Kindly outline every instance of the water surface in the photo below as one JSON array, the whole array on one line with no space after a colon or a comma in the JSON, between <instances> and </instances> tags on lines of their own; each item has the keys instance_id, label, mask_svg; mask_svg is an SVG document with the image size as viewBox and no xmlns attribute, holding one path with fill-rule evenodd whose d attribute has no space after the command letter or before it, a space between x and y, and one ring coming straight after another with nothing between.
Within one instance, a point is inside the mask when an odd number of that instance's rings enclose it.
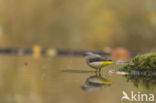
<instances>
[{"instance_id":1,"label":"water surface","mask_svg":"<svg viewBox=\"0 0 156 103\"><path fill-rule=\"evenodd\" d=\"M140 85L136 86L133 81L129 80L127 83L127 79L123 76L118 75L114 74L109 74L108 71L112 69L115 69L119 66L113 65L106 68L102 69L101 76L97 76L94 69L90 68L85 62L85 59L82 57L72 57L68 56L68 57L63 56L53 57L42 57L39 59L34 59L30 56L23 56L5 55L1 55L0 58L0 102L3 103L121 103L122 92L123 90L130 94L131 91L138 92L147 93L151 93L155 94L155 88L154 90L155 85L153 85L153 89L148 89L144 86ZM100 78L103 80L102 85L97 85L91 82L91 89L84 89L83 87L88 80L95 81ZM124 101L125 103L128 101Z\"/></svg>"}]
</instances>

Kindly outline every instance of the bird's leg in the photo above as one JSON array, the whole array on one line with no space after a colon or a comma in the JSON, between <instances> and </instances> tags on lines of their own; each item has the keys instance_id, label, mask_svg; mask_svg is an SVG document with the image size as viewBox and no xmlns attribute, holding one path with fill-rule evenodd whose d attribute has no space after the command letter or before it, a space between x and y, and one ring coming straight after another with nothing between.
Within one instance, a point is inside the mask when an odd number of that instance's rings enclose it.
<instances>
[{"instance_id":1,"label":"bird's leg","mask_svg":"<svg viewBox=\"0 0 156 103\"><path fill-rule=\"evenodd\" d=\"M98 72L96 75L96 76L101 77L101 72Z\"/></svg>"},{"instance_id":2,"label":"bird's leg","mask_svg":"<svg viewBox=\"0 0 156 103\"><path fill-rule=\"evenodd\" d=\"M98 68L96 71L96 76L99 76L100 73Z\"/></svg>"},{"instance_id":3,"label":"bird's leg","mask_svg":"<svg viewBox=\"0 0 156 103\"><path fill-rule=\"evenodd\" d=\"M96 75L97 77L99 72L97 68L96 70L95 73L96 71Z\"/></svg>"},{"instance_id":4,"label":"bird's leg","mask_svg":"<svg viewBox=\"0 0 156 103\"><path fill-rule=\"evenodd\" d=\"M99 74L101 71L101 66L99 69Z\"/></svg>"},{"instance_id":5,"label":"bird's leg","mask_svg":"<svg viewBox=\"0 0 156 103\"><path fill-rule=\"evenodd\" d=\"M96 69L95 73L96 72L97 75L98 69Z\"/></svg>"},{"instance_id":6,"label":"bird's leg","mask_svg":"<svg viewBox=\"0 0 156 103\"><path fill-rule=\"evenodd\" d=\"M101 70L102 66L99 67L99 72L101 72Z\"/></svg>"},{"instance_id":7,"label":"bird's leg","mask_svg":"<svg viewBox=\"0 0 156 103\"><path fill-rule=\"evenodd\" d=\"M100 71L98 76L101 77L101 73Z\"/></svg>"},{"instance_id":8,"label":"bird's leg","mask_svg":"<svg viewBox=\"0 0 156 103\"><path fill-rule=\"evenodd\" d=\"M98 76L97 69L96 71L96 76Z\"/></svg>"},{"instance_id":9,"label":"bird's leg","mask_svg":"<svg viewBox=\"0 0 156 103\"><path fill-rule=\"evenodd\" d=\"M95 72L96 74L96 76L98 76L100 71L100 68L97 68Z\"/></svg>"},{"instance_id":10,"label":"bird's leg","mask_svg":"<svg viewBox=\"0 0 156 103\"><path fill-rule=\"evenodd\" d=\"M99 73L99 67L97 70L97 73Z\"/></svg>"}]
</instances>

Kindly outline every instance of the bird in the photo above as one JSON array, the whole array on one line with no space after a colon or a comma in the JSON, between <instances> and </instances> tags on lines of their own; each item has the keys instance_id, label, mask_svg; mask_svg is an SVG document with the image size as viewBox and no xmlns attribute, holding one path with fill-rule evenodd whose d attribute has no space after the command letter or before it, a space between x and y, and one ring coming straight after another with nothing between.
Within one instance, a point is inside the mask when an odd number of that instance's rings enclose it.
<instances>
[{"instance_id":1,"label":"bird","mask_svg":"<svg viewBox=\"0 0 156 103\"><path fill-rule=\"evenodd\" d=\"M99 75L94 75L89 77L88 77L85 83L81 88L83 89L81 90L87 91L91 91L96 90L102 88L108 87L111 86L112 82L108 80L100 75L98 76Z\"/></svg>"},{"instance_id":2,"label":"bird","mask_svg":"<svg viewBox=\"0 0 156 103\"><path fill-rule=\"evenodd\" d=\"M101 68L105 67L109 65L114 64L114 62L110 59L109 59L106 57L101 56L101 55L90 52L86 52L85 56L86 58L86 63L91 67L97 70L95 71L97 72L101 72Z\"/></svg>"}]
</instances>

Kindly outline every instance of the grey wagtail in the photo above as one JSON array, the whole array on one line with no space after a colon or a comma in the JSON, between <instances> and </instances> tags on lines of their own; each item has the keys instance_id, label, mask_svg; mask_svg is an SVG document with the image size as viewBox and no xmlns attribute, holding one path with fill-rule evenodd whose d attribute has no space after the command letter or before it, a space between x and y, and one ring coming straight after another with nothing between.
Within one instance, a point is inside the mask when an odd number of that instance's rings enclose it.
<instances>
[{"instance_id":1,"label":"grey wagtail","mask_svg":"<svg viewBox=\"0 0 156 103\"><path fill-rule=\"evenodd\" d=\"M115 64L114 63L112 60L105 57L100 56L102 55L95 54L91 52L87 52L85 56L86 56L86 61L89 66L97 70L95 71L97 72L101 72L101 68L107 66L111 64Z\"/></svg>"},{"instance_id":2,"label":"grey wagtail","mask_svg":"<svg viewBox=\"0 0 156 103\"><path fill-rule=\"evenodd\" d=\"M82 87L82 89L86 91L90 91L102 88L110 86L110 85L113 83L105 78L101 77L101 74L100 76L94 75L95 76L91 76L88 78L87 79L85 83Z\"/></svg>"}]
</instances>

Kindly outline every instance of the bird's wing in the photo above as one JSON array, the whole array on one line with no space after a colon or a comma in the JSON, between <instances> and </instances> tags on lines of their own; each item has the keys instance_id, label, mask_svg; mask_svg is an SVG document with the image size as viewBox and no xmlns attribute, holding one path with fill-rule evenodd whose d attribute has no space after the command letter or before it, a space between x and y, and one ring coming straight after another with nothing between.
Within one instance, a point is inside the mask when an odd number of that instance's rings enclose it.
<instances>
[{"instance_id":1,"label":"bird's wing","mask_svg":"<svg viewBox=\"0 0 156 103\"><path fill-rule=\"evenodd\" d=\"M89 56L94 57L100 57L98 58L102 57L102 56L98 54L90 53Z\"/></svg>"},{"instance_id":2,"label":"bird's wing","mask_svg":"<svg viewBox=\"0 0 156 103\"><path fill-rule=\"evenodd\" d=\"M88 59L90 63L91 62L95 62L106 61L113 61L105 57L93 57Z\"/></svg>"}]
</instances>

